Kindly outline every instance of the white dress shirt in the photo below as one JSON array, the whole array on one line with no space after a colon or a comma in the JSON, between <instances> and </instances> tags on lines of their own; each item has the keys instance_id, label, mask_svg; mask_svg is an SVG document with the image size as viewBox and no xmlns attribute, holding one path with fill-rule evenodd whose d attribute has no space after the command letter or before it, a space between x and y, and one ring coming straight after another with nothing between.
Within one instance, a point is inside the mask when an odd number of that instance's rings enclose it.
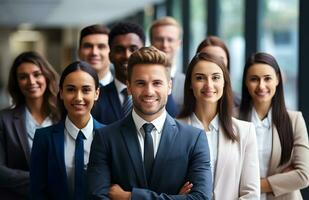
<instances>
[{"instance_id":1,"label":"white dress shirt","mask_svg":"<svg viewBox=\"0 0 309 200\"><path fill-rule=\"evenodd\" d=\"M69 188L69 195L73 195L74 189L74 185L75 163L75 141L77 137L79 131L82 131L86 139L84 139L84 168L86 171L89 158L91 144L93 139L94 132L93 128L93 119L91 115L90 119L85 127L81 129L77 128L73 123L67 116L65 120L64 141L64 157L66 169Z\"/></svg>"},{"instance_id":2,"label":"white dress shirt","mask_svg":"<svg viewBox=\"0 0 309 200\"><path fill-rule=\"evenodd\" d=\"M27 136L30 149L31 150L32 148L33 140L35 133L36 129L42 128L44 127L51 126L53 124L51 119L48 115L44 120L40 125L34 118L33 118L31 113L30 112L26 106L25 108L25 121Z\"/></svg>"},{"instance_id":3,"label":"white dress shirt","mask_svg":"<svg viewBox=\"0 0 309 200\"><path fill-rule=\"evenodd\" d=\"M134 109L133 108L132 114L133 120L135 124L137 132L137 134L140 146L142 157L144 160L144 140L145 134L142 126L146 123L151 123L155 126L154 127L151 133L153 141L154 153L154 158L155 158L160 142L161 137L162 133L163 126L165 122L167 114L165 110L159 117L154 120L150 122L148 122L142 118L136 113Z\"/></svg>"},{"instance_id":4,"label":"white dress shirt","mask_svg":"<svg viewBox=\"0 0 309 200\"><path fill-rule=\"evenodd\" d=\"M99 81L101 85L105 86L112 82L113 80L113 76L110 70L109 70L105 76Z\"/></svg>"},{"instance_id":5,"label":"white dress shirt","mask_svg":"<svg viewBox=\"0 0 309 200\"><path fill-rule=\"evenodd\" d=\"M260 173L261 178L266 178L269 166L270 158L271 160L272 144L272 119L271 108L269 111L267 115L267 117L262 120L261 121L255 109L254 108L252 109L251 122L255 125L258 150L259 161ZM261 200L265 200L268 198L267 197L266 193L261 193Z\"/></svg>"},{"instance_id":6,"label":"white dress shirt","mask_svg":"<svg viewBox=\"0 0 309 200\"><path fill-rule=\"evenodd\" d=\"M118 95L121 105L123 105L125 98L123 94L122 95L122 90L128 87L117 79L115 78L114 80Z\"/></svg>"},{"instance_id":7,"label":"white dress shirt","mask_svg":"<svg viewBox=\"0 0 309 200\"><path fill-rule=\"evenodd\" d=\"M211 162L212 180L214 180L215 176L216 167L218 150L218 146L219 128L219 120L218 113L209 124L209 130L211 131L205 131L207 136L210 153ZM191 125L197 128L204 130L204 127L202 123L197 117L195 114L196 113L192 113L190 117L191 122L192 124Z\"/></svg>"}]
</instances>

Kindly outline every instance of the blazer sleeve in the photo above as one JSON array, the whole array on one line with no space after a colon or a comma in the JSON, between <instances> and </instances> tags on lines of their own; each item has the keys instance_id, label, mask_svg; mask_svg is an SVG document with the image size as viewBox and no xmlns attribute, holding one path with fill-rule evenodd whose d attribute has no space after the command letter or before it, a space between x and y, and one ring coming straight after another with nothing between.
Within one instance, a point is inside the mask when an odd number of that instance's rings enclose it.
<instances>
[{"instance_id":1,"label":"blazer sleeve","mask_svg":"<svg viewBox=\"0 0 309 200\"><path fill-rule=\"evenodd\" d=\"M88 189L87 193L88 199L109 199L108 194L109 188L111 184L111 174L110 170L109 165L110 160L108 156L109 155L107 146L106 141L106 139L104 139L104 134L100 134L100 132L96 131L91 147L90 155L89 160L87 171L87 179Z\"/></svg>"},{"instance_id":2,"label":"blazer sleeve","mask_svg":"<svg viewBox=\"0 0 309 200\"><path fill-rule=\"evenodd\" d=\"M292 167L295 169L288 172L278 173L267 178L271 186L274 195L277 196L307 187L309 183L309 155L308 134L305 122L303 117L301 113L298 111L295 117L295 120L292 120L292 126L296 128L294 128L294 145L292 155Z\"/></svg>"},{"instance_id":3,"label":"blazer sleeve","mask_svg":"<svg viewBox=\"0 0 309 200\"><path fill-rule=\"evenodd\" d=\"M10 190L15 193L17 194L24 195L28 195L29 191L28 192L29 186L29 171L22 170L18 169L14 169L7 166L6 160L7 154L5 148L6 150L5 138L5 134L8 134L7 130L5 130L5 126L2 119L2 115L1 117L0 128L0 187L3 188Z\"/></svg>"},{"instance_id":4,"label":"blazer sleeve","mask_svg":"<svg viewBox=\"0 0 309 200\"><path fill-rule=\"evenodd\" d=\"M190 193L186 195L170 195L163 193L159 194L153 191L147 189L135 188L132 189L132 193L131 200L138 200L142 199L147 200L171 200L169 199L178 200L207 200L212 198L212 178L210 164L210 155L206 135L202 130L198 136L194 146L189 165L188 174L188 181L193 182L193 187Z\"/></svg>"},{"instance_id":5,"label":"blazer sleeve","mask_svg":"<svg viewBox=\"0 0 309 200\"><path fill-rule=\"evenodd\" d=\"M244 142L244 156L243 165L241 170L241 176L239 192L239 199L259 199L260 197L260 183L259 166L258 155L256 137L255 128L254 126L251 122L248 130L245 130L244 135L246 140Z\"/></svg>"},{"instance_id":6,"label":"blazer sleeve","mask_svg":"<svg viewBox=\"0 0 309 200\"><path fill-rule=\"evenodd\" d=\"M31 157L30 178L31 182L30 183L30 193L31 199L47 199L47 190L48 162L48 140L47 136L48 136L46 133L42 132L38 129L36 132L33 142Z\"/></svg>"}]
</instances>

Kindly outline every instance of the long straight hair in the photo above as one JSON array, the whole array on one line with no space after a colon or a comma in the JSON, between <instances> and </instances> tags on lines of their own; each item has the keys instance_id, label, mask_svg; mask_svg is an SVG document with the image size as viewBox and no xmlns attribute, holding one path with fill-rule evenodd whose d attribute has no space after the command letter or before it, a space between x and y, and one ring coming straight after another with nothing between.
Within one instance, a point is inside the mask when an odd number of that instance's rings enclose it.
<instances>
[{"instance_id":1,"label":"long straight hair","mask_svg":"<svg viewBox=\"0 0 309 200\"><path fill-rule=\"evenodd\" d=\"M197 63L201 61L208 61L214 63L220 67L223 72L224 84L223 94L218 103L217 111L219 116L219 120L226 136L233 141L238 141L238 137L235 135L232 123L233 96L230 79L228 71L223 62L220 58L210 54L200 52L202 53L197 53L191 61L187 70L186 75L184 89L184 102L182 110L178 117L179 118L184 118L189 116L195 111L196 103L196 99L193 93L193 89L191 88L192 78L191 78L193 70Z\"/></svg>"},{"instance_id":2,"label":"long straight hair","mask_svg":"<svg viewBox=\"0 0 309 200\"><path fill-rule=\"evenodd\" d=\"M250 121L252 107L253 107L252 99L246 86L246 78L248 70L252 65L259 63L268 65L274 69L277 76L279 82L277 86L276 91L271 101L272 113L272 122L277 129L279 136L281 147L282 148L280 164L278 165L282 165L289 161L293 147L293 133L292 124L289 116L287 111L284 99L284 94L281 71L278 64L274 57L269 54L259 52L261 53L256 53L251 55L246 62L244 69L242 85L242 95L240 107L240 119Z\"/></svg>"}]
</instances>

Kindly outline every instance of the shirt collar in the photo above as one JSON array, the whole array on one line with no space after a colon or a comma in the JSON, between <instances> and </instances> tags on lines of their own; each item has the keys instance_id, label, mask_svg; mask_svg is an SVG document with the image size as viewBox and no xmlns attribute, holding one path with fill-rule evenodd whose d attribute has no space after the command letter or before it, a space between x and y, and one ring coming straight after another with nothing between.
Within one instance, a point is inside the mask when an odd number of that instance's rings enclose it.
<instances>
[{"instance_id":1,"label":"shirt collar","mask_svg":"<svg viewBox=\"0 0 309 200\"><path fill-rule=\"evenodd\" d=\"M44 127L52 124L52 121L50 117L48 115L40 125L32 116L32 115L27 107L25 106L26 119L26 123L27 121L31 127L34 128Z\"/></svg>"},{"instance_id":2,"label":"shirt collar","mask_svg":"<svg viewBox=\"0 0 309 200\"><path fill-rule=\"evenodd\" d=\"M215 130L217 133L219 130L219 117L217 113L214 118L212 120L209 125L209 130L211 131ZM195 114L196 113L192 113L191 118L192 125L193 124L198 124L199 128L204 129L204 127L202 123Z\"/></svg>"},{"instance_id":3,"label":"shirt collar","mask_svg":"<svg viewBox=\"0 0 309 200\"><path fill-rule=\"evenodd\" d=\"M172 66L171 64L171 78L174 78L177 70L176 62L173 62Z\"/></svg>"},{"instance_id":4,"label":"shirt collar","mask_svg":"<svg viewBox=\"0 0 309 200\"><path fill-rule=\"evenodd\" d=\"M105 76L99 81L101 85L102 84L104 86L105 86L112 82L113 81L113 77L111 71L109 70Z\"/></svg>"},{"instance_id":5,"label":"shirt collar","mask_svg":"<svg viewBox=\"0 0 309 200\"><path fill-rule=\"evenodd\" d=\"M121 82L116 78L115 77L114 81L118 94L122 92L123 89L127 88L127 86Z\"/></svg>"},{"instance_id":6,"label":"shirt collar","mask_svg":"<svg viewBox=\"0 0 309 200\"><path fill-rule=\"evenodd\" d=\"M137 129L137 130L141 130L142 126L146 123L152 123L159 134L160 132L161 134L167 115L167 114L165 110L164 111L159 117L150 122L147 121L142 118L136 113L134 109L133 108L132 114L133 120Z\"/></svg>"},{"instance_id":7,"label":"shirt collar","mask_svg":"<svg viewBox=\"0 0 309 200\"><path fill-rule=\"evenodd\" d=\"M272 109L269 110L267 114L267 117L262 120L261 121L254 107L252 109L251 121L255 124L256 127L261 128L261 127L270 128L272 123Z\"/></svg>"},{"instance_id":8,"label":"shirt collar","mask_svg":"<svg viewBox=\"0 0 309 200\"><path fill-rule=\"evenodd\" d=\"M75 139L76 139L79 131L81 130L86 138L87 139L89 138L92 133L93 135L93 120L92 115L90 118L85 127L81 129L77 128L69 118L70 117L66 116L65 123L65 127L68 133Z\"/></svg>"}]
</instances>

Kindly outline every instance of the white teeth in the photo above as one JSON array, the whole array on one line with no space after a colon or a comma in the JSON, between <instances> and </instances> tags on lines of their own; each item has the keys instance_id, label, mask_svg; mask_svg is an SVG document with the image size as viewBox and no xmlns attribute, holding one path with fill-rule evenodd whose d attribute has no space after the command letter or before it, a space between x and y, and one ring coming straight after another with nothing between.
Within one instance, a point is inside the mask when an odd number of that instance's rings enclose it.
<instances>
[{"instance_id":1,"label":"white teeth","mask_svg":"<svg viewBox=\"0 0 309 200\"><path fill-rule=\"evenodd\" d=\"M143 101L148 103L155 102L157 100L155 99L143 99Z\"/></svg>"}]
</instances>

